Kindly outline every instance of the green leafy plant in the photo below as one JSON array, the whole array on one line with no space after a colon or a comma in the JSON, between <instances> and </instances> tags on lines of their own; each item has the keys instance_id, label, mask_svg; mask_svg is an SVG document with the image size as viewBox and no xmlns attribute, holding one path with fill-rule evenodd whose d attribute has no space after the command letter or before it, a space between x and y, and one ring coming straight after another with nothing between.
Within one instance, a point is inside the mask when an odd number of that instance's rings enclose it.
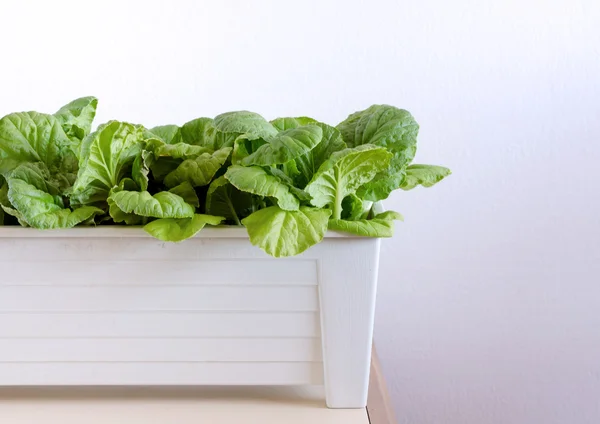
<instances>
[{"instance_id":1,"label":"green leafy plant","mask_svg":"<svg viewBox=\"0 0 600 424\"><path fill-rule=\"evenodd\" d=\"M140 125L110 120L91 132L97 105L95 97L84 97L67 104L53 114L30 112L12 113L0 119L0 225L20 225L43 229L70 228L77 225L143 225L147 232L160 240L178 242L193 236L206 225L244 225L251 242L274 257L297 255L321 241L328 229L370 237L390 237L393 233L393 221L403 219L399 213L391 211L375 214L374 202L385 199L396 189L409 190L419 186L430 187L450 174L450 170L440 166L411 164L416 152L418 125L409 112L387 105L375 105L351 115L336 127L305 117L278 118L270 122L252 111L226 112L214 118L198 118L181 126L165 125L148 129Z\"/></svg>"}]
</instances>

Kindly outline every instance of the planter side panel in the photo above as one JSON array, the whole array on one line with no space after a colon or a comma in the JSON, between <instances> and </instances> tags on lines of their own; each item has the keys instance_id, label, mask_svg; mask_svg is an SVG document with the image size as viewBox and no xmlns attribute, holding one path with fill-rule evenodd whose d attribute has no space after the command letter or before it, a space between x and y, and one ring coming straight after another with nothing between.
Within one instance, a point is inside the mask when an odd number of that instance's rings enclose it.
<instances>
[{"instance_id":1,"label":"planter side panel","mask_svg":"<svg viewBox=\"0 0 600 424\"><path fill-rule=\"evenodd\" d=\"M77 238L53 237L8 238L0 238L0 268L3 272L0 288L0 385L239 384L318 384L323 382L323 371L320 332L317 258L312 256L274 260L255 248L245 239L198 238L179 244L169 244L146 238Z\"/></svg>"},{"instance_id":2,"label":"planter side panel","mask_svg":"<svg viewBox=\"0 0 600 424\"><path fill-rule=\"evenodd\" d=\"M325 249L321 255L319 278L320 301L326 398L327 405L332 408L365 408L367 400L375 308L379 253L380 240L365 238L349 240L329 239L322 244Z\"/></svg>"}]
</instances>

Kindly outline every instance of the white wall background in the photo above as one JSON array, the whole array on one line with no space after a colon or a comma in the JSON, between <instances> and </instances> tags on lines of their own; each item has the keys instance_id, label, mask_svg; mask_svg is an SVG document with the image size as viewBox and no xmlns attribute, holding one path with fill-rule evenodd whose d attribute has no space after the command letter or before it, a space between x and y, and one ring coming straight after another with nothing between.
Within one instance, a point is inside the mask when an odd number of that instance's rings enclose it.
<instances>
[{"instance_id":1,"label":"white wall background","mask_svg":"<svg viewBox=\"0 0 600 424\"><path fill-rule=\"evenodd\" d=\"M0 2L0 115L19 110L53 111L72 98L93 94L101 99L98 122L113 118L147 124L182 123L190 119L236 109L254 110L269 118L307 114L330 123L337 123L349 113L376 103L388 103L411 110L421 125L418 162L446 164L455 174L438 187L397 194L386 205L405 213L406 223L398 225L396 238L385 242L382 256L376 339L400 422L424 424L597 424L600 420L600 31L600 4L597 0L311 1L123 1L73 2L53 1Z\"/></svg>"}]
</instances>

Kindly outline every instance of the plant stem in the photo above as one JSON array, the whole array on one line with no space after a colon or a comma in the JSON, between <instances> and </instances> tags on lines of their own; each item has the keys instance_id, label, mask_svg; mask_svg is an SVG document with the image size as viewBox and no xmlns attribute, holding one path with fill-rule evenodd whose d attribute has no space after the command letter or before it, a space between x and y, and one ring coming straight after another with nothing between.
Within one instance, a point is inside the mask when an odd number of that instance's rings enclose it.
<instances>
[{"instance_id":1,"label":"plant stem","mask_svg":"<svg viewBox=\"0 0 600 424\"><path fill-rule=\"evenodd\" d=\"M226 199L227 203L229 207L236 225L240 226L242 225L237 214L229 196L227 196Z\"/></svg>"},{"instance_id":2,"label":"plant stem","mask_svg":"<svg viewBox=\"0 0 600 424\"><path fill-rule=\"evenodd\" d=\"M333 207L333 219L341 219L342 207L342 203L343 199L340 195L340 190L337 190Z\"/></svg>"}]
</instances>

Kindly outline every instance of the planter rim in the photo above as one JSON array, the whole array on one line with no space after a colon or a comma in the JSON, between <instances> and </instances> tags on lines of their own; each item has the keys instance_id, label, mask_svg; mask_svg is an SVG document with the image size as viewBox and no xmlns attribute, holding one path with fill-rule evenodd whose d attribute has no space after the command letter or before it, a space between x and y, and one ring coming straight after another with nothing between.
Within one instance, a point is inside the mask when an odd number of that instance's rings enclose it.
<instances>
[{"instance_id":1,"label":"planter rim","mask_svg":"<svg viewBox=\"0 0 600 424\"><path fill-rule=\"evenodd\" d=\"M0 239L3 238L153 238L151 235L144 231L142 226L127 226L108 225L96 227L76 227L67 229L41 230L27 227L11 226L0 226ZM218 226L214 227L204 227L194 238L226 238L249 239L248 233L244 227L224 226ZM324 238L364 238L366 237L333 231L328 231Z\"/></svg>"},{"instance_id":2,"label":"planter rim","mask_svg":"<svg viewBox=\"0 0 600 424\"><path fill-rule=\"evenodd\" d=\"M11 226L0 226L0 239L3 238L154 238L150 234L146 233L141 226L107 225L106 226L90 227L76 227L67 229L41 230L29 227ZM206 226L197 234L193 238L223 238L250 239L244 226L219 225L221 226ZM341 232L328 230L324 238L361 239L368 237ZM374 209L376 213L380 213L385 210L381 202L374 203Z\"/></svg>"}]
</instances>

